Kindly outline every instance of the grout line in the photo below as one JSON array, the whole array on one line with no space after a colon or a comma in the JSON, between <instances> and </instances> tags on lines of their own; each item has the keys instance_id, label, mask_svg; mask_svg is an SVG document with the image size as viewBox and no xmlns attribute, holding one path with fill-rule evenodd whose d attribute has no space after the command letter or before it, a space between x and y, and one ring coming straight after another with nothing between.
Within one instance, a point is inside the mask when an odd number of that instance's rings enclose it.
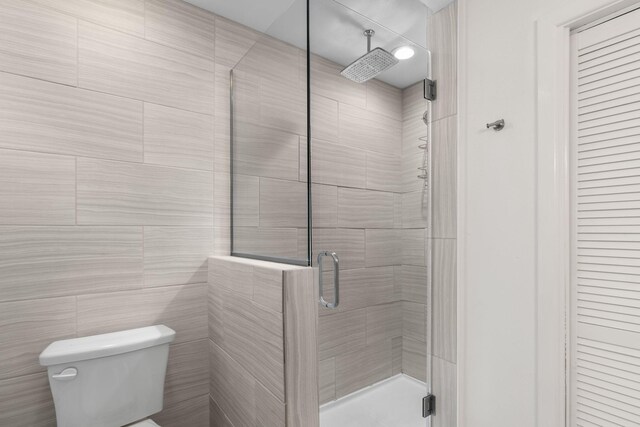
<instances>
[{"instance_id":1,"label":"grout line","mask_svg":"<svg viewBox=\"0 0 640 427\"><path fill-rule=\"evenodd\" d=\"M155 102L114 93L85 87L80 85L76 86L69 84L24 74L4 70L0 70L0 75L10 75L20 77L27 79L31 79L57 86L62 86L70 89L74 89L82 91L95 93L123 99L152 104L178 110L190 113L213 117L215 117L215 107L213 112L205 112L183 108L158 102Z\"/></svg>"},{"instance_id":2,"label":"grout line","mask_svg":"<svg viewBox=\"0 0 640 427\"><path fill-rule=\"evenodd\" d=\"M77 17L76 20L76 87L79 87L80 79L80 58L79 54L80 34L80 21Z\"/></svg>"},{"instance_id":3,"label":"grout line","mask_svg":"<svg viewBox=\"0 0 640 427\"><path fill-rule=\"evenodd\" d=\"M75 173L75 201L74 199L75 205L75 224L77 227L78 223L78 157L74 157Z\"/></svg>"}]
</instances>

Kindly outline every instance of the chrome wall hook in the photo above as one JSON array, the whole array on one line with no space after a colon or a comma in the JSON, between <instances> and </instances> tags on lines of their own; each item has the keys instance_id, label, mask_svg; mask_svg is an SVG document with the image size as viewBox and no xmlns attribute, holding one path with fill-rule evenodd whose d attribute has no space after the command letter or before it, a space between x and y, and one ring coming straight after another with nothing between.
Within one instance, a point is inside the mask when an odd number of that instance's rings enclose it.
<instances>
[{"instance_id":1,"label":"chrome wall hook","mask_svg":"<svg viewBox=\"0 0 640 427\"><path fill-rule=\"evenodd\" d=\"M487 123L486 125L487 129L492 128L495 130L493 131L500 131L505 127L505 123L504 119L500 119L491 123Z\"/></svg>"}]
</instances>

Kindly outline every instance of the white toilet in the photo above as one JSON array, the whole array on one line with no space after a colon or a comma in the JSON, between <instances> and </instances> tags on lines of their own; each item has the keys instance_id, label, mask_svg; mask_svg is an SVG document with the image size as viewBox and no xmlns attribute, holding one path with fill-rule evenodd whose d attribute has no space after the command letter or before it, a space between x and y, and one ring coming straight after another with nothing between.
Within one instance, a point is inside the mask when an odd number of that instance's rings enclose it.
<instances>
[{"instance_id":1,"label":"white toilet","mask_svg":"<svg viewBox=\"0 0 640 427\"><path fill-rule=\"evenodd\" d=\"M54 401L58 427L119 427L123 426L148 427L159 426L148 417L162 410L164 383L170 342L174 341L175 331L163 325L148 327L106 334L58 341L51 344L40 354L40 364L48 368L49 381Z\"/></svg>"}]
</instances>

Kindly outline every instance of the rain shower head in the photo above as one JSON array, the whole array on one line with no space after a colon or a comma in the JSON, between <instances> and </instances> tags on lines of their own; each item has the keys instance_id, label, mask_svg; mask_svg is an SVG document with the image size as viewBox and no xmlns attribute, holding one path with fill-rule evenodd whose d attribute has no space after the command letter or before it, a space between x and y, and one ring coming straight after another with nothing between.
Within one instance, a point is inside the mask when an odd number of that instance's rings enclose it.
<instances>
[{"instance_id":1,"label":"rain shower head","mask_svg":"<svg viewBox=\"0 0 640 427\"><path fill-rule=\"evenodd\" d=\"M379 47L371 50L371 37L375 34L374 30L369 29L363 33L367 38L367 53L356 60L344 69L340 74L356 83L363 83L377 76L378 74L395 65L399 62L391 53Z\"/></svg>"}]
</instances>

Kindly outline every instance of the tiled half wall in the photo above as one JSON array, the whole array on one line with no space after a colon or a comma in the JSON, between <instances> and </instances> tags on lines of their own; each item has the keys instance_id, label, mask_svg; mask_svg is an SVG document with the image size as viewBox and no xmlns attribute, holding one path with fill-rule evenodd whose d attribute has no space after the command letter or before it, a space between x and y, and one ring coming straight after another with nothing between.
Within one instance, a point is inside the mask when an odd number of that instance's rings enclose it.
<instances>
[{"instance_id":1,"label":"tiled half wall","mask_svg":"<svg viewBox=\"0 0 640 427\"><path fill-rule=\"evenodd\" d=\"M312 269L232 257L214 257L209 260L209 337L211 426L282 427L318 427L319 419L317 373L317 301Z\"/></svg>"}]
</instances>

